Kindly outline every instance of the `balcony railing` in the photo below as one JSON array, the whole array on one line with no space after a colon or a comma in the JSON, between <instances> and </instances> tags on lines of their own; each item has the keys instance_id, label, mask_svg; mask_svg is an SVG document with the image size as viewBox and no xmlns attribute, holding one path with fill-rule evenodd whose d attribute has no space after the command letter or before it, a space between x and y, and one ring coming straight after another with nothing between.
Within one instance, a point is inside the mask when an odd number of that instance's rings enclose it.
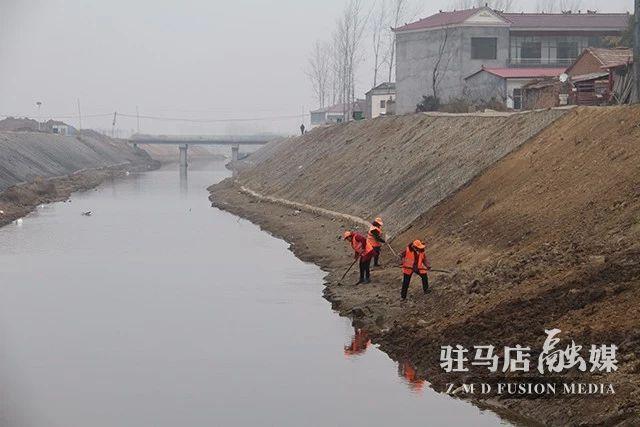
<instances>
[{"instance_id":1,"label":"balcony railing","mask_svg":"<svg viewBox=\"0 0 640 427\"><path fill-rule=\"evenodd\" d=\"M508 60L508 64L513 67L558 67L558 68L570 66L575 60L575 58L511 58Z\"/></svg>"}]
</instances>

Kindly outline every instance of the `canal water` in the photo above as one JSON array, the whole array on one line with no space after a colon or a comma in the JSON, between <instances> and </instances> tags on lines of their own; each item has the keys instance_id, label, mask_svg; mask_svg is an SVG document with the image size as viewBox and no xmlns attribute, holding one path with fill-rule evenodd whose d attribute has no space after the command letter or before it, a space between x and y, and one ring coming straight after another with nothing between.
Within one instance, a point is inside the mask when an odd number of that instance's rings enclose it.
<instances>
[{"instance_id":1,"label":"canal water","mask_svg":"<svg viewBox=\"0 0 640 427\"><path fill-rule=\"evenodd\" d=\"M287 249L287 245L246 221L210 207L205 187L229 175L220 162L193 163L186 175L175 165L106 183L94 191L73 194L71 202L43 206L23 220L0 229L0 426L70 427L85 426L383 426L403 424L426 426L462 425L487 426L500 424L498 417L468 404L435 393L415 378L410 362L397 364L369 343L365 333L351 329L349 321L335 315L321 295L323 273L315 266L301 262Z\"/></svg>"}]
</instances>

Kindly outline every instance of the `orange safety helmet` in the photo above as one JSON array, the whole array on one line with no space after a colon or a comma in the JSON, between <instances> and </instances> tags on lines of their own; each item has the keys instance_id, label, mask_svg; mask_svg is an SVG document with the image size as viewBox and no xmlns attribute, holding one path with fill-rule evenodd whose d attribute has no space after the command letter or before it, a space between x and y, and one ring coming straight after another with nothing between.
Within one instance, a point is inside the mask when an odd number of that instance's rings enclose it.
<instances>
[{"instance_id":1,"label":"orange safety helmet","mask_svg":"<svg viewBox=\"0 0 640 427\"><path fill-rule=\"evenodd\" d=\"M346 240L352 236L354 234L350 231L345 231L343 234L343 239Z\"/></svg>"},{"instance_id":2,"label":"orange safety helmet","mask_svg":"<svg viewBox=\"0 0 640 427\"><path fill-rule=\"evenodd\" d=\"M412 243L412 246L416 248L417 249L421 250L425 249L426 246L418 239Z\"/></svg>"},{"instance_id":3,"label":"orange safety helmet","mask_svg":"<svg viewBox=\"0 0 640 427\"><path fill-rule=\"evenodd\" d=\"M375 218L374 222L380 225L381 226L383 226L384 225L382 219L380 217L376 217L378 218Z\"/></svg>"}]
</instances>

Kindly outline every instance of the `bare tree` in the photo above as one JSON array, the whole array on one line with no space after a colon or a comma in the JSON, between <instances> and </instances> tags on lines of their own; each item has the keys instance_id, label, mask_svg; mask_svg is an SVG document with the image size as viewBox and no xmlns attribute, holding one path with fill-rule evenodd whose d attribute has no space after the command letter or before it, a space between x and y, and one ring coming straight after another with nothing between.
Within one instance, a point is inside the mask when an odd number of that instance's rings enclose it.
<instances>
[{"instance_id":1,"label":"bare tree","mask_svg":"<svg viewBox=\"0 0 640 427\"><path fill-rule=\"evenodd\" d=\"M381 67L387 60L386 56L388 52L384 43L388 42L386 35L388 20L387 4L386 0L379 0L377 3L378 8L373 12L371 25L372 27L374 72L373 83L373 87L377 86L379 72Z\"/></svg>"},{"instance_id":2,"label":"bare tree","mask_svg":"<svg viewBox=\"0 0 640 427\"><path fill-rule=\"evenodd\" d=\"M439 98L438 93L438 89L443 76L448 70L451 59L451 52L448 51L448 44L451 34L451 27L448 26L443 28L440 43L438 49L437 55L434 62L433 68L431 85L434 98Z\"/></svg>"},{"instance_id":3,"label":"bare tree","mask_svg":"<svg viewBox=\"0 0 640 427\"><path fill-rule=\"evenodd\" d=\"M325 42L316 41L309 57L307 66L306 73L310 81L319 107L324 108L329 98L330 87L331 67L329 49Z\"/></svg>"},{"instance_id":4,"label":"bare tree","mask_svg":"<svg viewBox=\"0 0 640 427\"><path fill-rule=\"evenodd\" d=\"M385 56L387 60L388 70L388 82L394 81L394 71L396 52L395 47L395 34L393 29L400 27L403 23L414 20L422 11L426 3L414 2L410 0L389 0L391 4L387 7L389 20L388 22L387 39L386 45L387 49Z\"/></svg>"},{"instance_id":5,"label":"bare tree","mask_svg":"<svg viewBox=\"0 0 640 427\"><path fill-rule=\"evenodd\" d=\"M393 81L393 74L395 63L396 50L395 49L395 34L393 29L398 28L407 19L408 15L409 4L408 0L391 0L392 4L390 16L390 30L388 33L388 49L387 53L388 63L388 80L389 82Z\"/></svg>"},{"instance_id":6,"label":"bare tree","mask_svg":"<svg viewBox=\"0 0 640 427\"><path fill-rule=\"evenodd\" d=\"M346 121L350 119L352 115L352 109L355 98L355 77L357 69L363 58L361 50L363 36L369 16L365 15L362 0L349 0L345 6L343 13L339 17L333 36L334 49L337 49L338 73L338 83L340 91L340 99L344 106L343 111L343 119Z\"/></svg>"}]
</instances>

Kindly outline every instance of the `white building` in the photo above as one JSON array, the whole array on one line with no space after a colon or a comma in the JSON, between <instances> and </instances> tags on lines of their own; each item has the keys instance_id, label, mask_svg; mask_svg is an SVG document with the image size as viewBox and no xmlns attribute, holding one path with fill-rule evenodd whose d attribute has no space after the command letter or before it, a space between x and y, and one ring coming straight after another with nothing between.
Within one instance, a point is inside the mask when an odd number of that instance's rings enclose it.
<instances>
[{"instance_id":1,"label":"white building","mask_svg":"<svg viewBox=\"0 0 640 427\"><path fill-rule=\"evenodd\" d=\"M386 82L378 85L366 93L366 104L365 117L368 119L375 118L383 115L392 114L393 112L392 104L394 104L396 95L395 83L391 82Z\"/></svg>"},{"instance_id":2,"label":"white building","mask_svg":"<svg viewBox=\"0 0 640 427\"><path fill-rule=\"evenodd\" d=\"M52 125L52 133L62 135L64 136L69 135L69 129L68 125L60 124L54 124L56 125Z\"/></svg>"},{"instance_id":3,"label":"white building","mask_svg":"<svg viewBox=\"0 0 640 427\"><path fill-rule=\"evenodd\" d=\"M338 124L347 121L344 114L349 111L348 104L337 104L332 106L319 109L318 110L310 111L310 121L311 127L314 127L327 124ZM353 103L351 110L352 112L350 120L360 120L364 118L365 102L367 101L359 99Z\"/></svg>"}]
</instances>

